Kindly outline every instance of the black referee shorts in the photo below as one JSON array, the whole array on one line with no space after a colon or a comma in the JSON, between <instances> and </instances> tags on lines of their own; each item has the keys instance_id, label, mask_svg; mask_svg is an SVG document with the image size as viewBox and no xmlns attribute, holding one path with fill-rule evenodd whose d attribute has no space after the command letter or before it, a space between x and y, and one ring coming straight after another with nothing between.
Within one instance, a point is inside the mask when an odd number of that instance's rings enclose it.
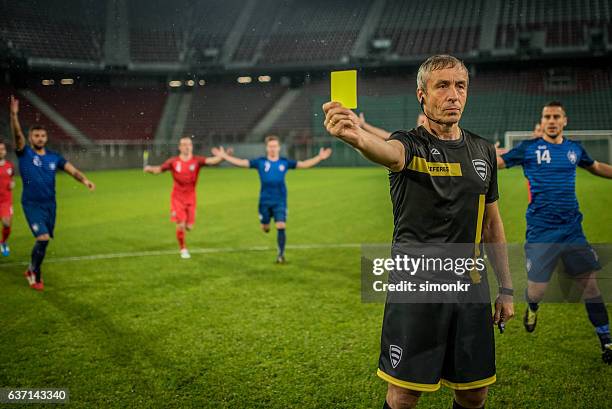
<instances>
[{"instance_id":1,"label":"black referee shorts","mask_svg":"<svg viewBox=\"0 0 612 409\"><path fill-rule=\"evenodd\" d=\"M394 385L412 390L430 392L438 390L441 383L455 390L473 389L490 385L496 381L494 338L491 307L490 303L388 303L386 303L382 329L378 376Z\"/></svg>"}]
</instances>

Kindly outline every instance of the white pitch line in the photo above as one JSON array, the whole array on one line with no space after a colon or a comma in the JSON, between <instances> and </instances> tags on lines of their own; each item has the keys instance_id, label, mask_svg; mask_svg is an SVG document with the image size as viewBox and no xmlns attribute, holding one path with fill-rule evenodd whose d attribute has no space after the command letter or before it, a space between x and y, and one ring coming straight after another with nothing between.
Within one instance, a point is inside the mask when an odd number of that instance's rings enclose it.
<instances>
[{"instance_id":1,"label":"white pitch line","mask_svg":"<svg viewBox=\"0 0 612 409\"><path fill-rule=\"evenodd\" d=\"M50 263L112 259L116 259L132 257L145 257L169 255L177 255L180 253L176 250L159 250L157 251L150 251L128 252L99 254L83 256L63 257L45 259L44 264ZM193 254L212 254L219 253L242 252L271 251L276 249L275 247L261 246L253 246L251 247L232 247L210 248L197 248L188 250ZM292 250L315 249L352 248L360 248L362 244L356 243L346 243L342 244L305 244L287 245L286 248ZM27 261L18 262L0 263L1 266L29 265Z\"/></svg>"}]
</instances>

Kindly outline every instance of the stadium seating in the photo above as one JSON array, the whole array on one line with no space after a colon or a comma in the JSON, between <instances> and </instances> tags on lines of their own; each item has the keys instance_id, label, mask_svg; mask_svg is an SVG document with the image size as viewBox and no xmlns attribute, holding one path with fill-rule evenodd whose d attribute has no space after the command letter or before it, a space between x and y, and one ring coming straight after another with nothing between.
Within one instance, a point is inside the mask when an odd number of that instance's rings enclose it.
<instances>
[{"instance_id":1,"label":"stadium seating","mask_svg":"<svg viewBox=\"0 0 612 409\"><path fill-rule=\"evenodd\" d=\"M47 0L43 2L21 1L0 1L0 37L6 43L32 57L62 59L73 61L100 61L102 54L103 34L103 27L105 23L105 1L85 3L77 0Z\"/></svg>"},{"instance_id":2,"label":"stadium seating","mask_svg":"<svg viewBox=\"0 0 612 409\"><path fill-rule=\"evenodd\" d=\"M87 136L95 140L112 140L143 141L152 140L162 113L167 93L166 89L124 88L103 86L87 87L68 86L56 87L39 87L33 90Z\"/></svg>"},{"instance_id":3,"label":"stadium seating","mask_svg":"<svg viewBox=\"0 0 612 409\"><path fill-rule=\"evenodd\" d=\"M262 65L279 64L291 62L336 61L349 56L370 5L369 1L356 2L348 0L325 1L317 0L306 2L289 1L280 3L272 0L265 0L260 2L251 16L240 44L233 57L234 61L251 61L255 59Z\"/></svg>"},{"instance_id":4,"label":"stadium seating","mask_svg":"<svg viewBox=\"0 0 612 409\"><path fill-rule=\"evenodd\" d=\"M545 33L545 47L549 48L587 46L587 29L595 27L611 29L612 11L609 2L593 0L542 1L517 0L512 2L508 1L499 2L501 4L496 37L496 48L513 48L517 46L519 34L540 31Z\"/></svg>"},{"instance_id":5,"label":"stadium seating","mask_svg":"<svg viewBox=\"0 0 612 409\"><path fill-rule=\"evenodd\" d=\"M256 123L272 106L282 94L285 88L276 84L236 84L211 84L195 89L190 111L189 111L185 128L185 133L200 136L207 136L231 138L235 140L242 140Z\"/></svg>"},{"instance_id":6,"label":"stadium seating","mask_svg":"<svg viewBox=\"0 0 612 409\"><path fill-rule=\"evenodd\" d=\"M463 0L459 1L441 0L422 2L417 6L413 3L400 0L387 0L383 14L375 33L375 38L387 38L391 40L392 44L390 52L399 56L417 56L429 54L452 52L459 55L467 53L478 48L480 35L481 15L473 10L483 9L484 0Z\"/></svg>"},{"instance_id":7,"label":"stadium seating","mask_svg":"<svg viewBox=\"0 0 612 409\"><path fill-rule=\"evenodd\" d=\"M15 95L20 101L20 110L19 117L24 132L27 133L28 128L33 125L43 125L47 130L49 138L49 143L52 145L56 143L74 143L73 139L48 117L38 110L25 98L19 95L14 88L5 86L0 86L0 101L2 101L2 105L0 109L5 110L4 112L8 112L9 107L8 102L11 95ZM8 114L0 123L0 136L10 140L11 136L8 119ZM6 123L3 122L6 118Z\"/></svg>"},{"instance_id":8,"label":"stadium seating","mask_svg":"<svg viewBox=\"0 0 612 409\"><path fill-rule=\"evenodd\" d=\"M311 0L306 2L297 0L257 0L249 15L245 26L235 27L236 20L245 9L245 2L240 0L216 0L197 2L186 0L163 1L131 0L127 2L130 61L141 63L218 63L226 41L233 28L240 30L237 45L230 57L232 62L257 64L266 66L292 63L311 64L347 61L375 0ZM474 55L479 50L481 31L487 22L495 27L494 47L499 50L515 50L521 37L536 33L543 37L542 46L549 50L586 47L589 43L589 30L600 29L608 44L612 36L612 9L607 1L596 0L538 1L526 0L500 1L495 21L482 22L486 0L435 0L415 3L402 0L386 0L372 37L391 39L390 55L398 57L418 57L435 53L450 52L461 56ZM0 41L33 57L65 59L73 61L103 61L103 48L106 19L106 1L60 0L39 1L38 0L0 1Z\"/></svg>"},{"instance_id":9,"label":"stadium seating","mask_svg":"<svg viewBox=\"0 0 612 409\"><path fill-rule=\"evenodd\" d=\"M128 2L130 27L130 46L131 60L141 62L170 62L187 61L204 53L207 48L214 48L221 50L227 36L233 27L234 20L240 12L242 2L238 0L196 2L184 0L164 1L133 0Z\"/></svg>"}]
</instances>

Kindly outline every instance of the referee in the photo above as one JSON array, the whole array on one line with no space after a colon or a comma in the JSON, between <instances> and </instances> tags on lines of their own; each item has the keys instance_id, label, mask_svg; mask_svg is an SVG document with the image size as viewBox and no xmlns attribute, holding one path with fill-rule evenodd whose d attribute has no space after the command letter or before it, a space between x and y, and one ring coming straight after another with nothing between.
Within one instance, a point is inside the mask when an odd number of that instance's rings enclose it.
<instances>
[{"instance_id":1,"label":"referee","mask_svg":"<svg viewBox=\"0 0 612 409\"><path fill-rule=\"evenodd\" d=\"M357 149L367 158L389 169L390 190L393 207L394 227L392 254L401 254L403 248L431 243L470 244L478 255L484 243L499 282L500 288L492 317L490 302L419 303L391 302L387 296L383 321L378 375L389 384L384 408L401 409L415 407L422 392L437 391L442 384L454 390L453 408L484 408L489 386L496 381L493 324L504 322L514 316L512 284L505 245L505 236L497 202L498 196L496 154L492 144L458 126L467 98L469 73L461 61L449 55L435 55L423 62L418 71L416 96L427 119L423 125L409 131L396 131L386 142L361 128L354 114L335 101L323 105L326 129L329 133ZM476 274L470 278L474 286L483 288L487 282Z\"/></svg>"}]
</instances>

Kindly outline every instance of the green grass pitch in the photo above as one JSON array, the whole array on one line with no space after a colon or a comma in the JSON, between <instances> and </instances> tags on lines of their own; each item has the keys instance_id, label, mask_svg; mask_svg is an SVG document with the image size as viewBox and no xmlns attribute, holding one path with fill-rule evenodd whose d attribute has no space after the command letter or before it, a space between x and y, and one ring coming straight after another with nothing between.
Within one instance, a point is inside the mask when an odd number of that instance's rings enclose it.
<instances>
[{"instance_id":1,"label":"green grass pitch","mask_svg":"<svg viewBox=\"0 0 612 409\"><path fill-rule=\"evenodd\" d=\"M42 294L29 289L22 275L33 241L16 198L11 258L0 259L0 387L69 387L72 407L325 408L381 408L387 385L375 375L383 305L360 303L359 247L333 248L338 243L385 243L391 239L392 219L386 171L378 168L322 168L288 174L289 206L288 245L331 245L314 248L288 248L286 265L274 265L275 232L266 235L260 231L257 213L258 180L255 172L238 169L205 169L198 185L198 212L195 230L186 236L190 249L219 249L195 254L191 260L180 260L169 214L170 177L145 175L138 171L93 172L89 175L97 184L97 192L90 193L64 175L58 176L58 218L56 234L43 267L46 289ZM582 305L544 304L536 333L526 334L520 321L525 305L517 304L517 317L500 337L496 330L498 381L491 389L487 408L609 408L612 369L601 362L598 343ZM579 171L577 187L587 236L593 243L612 242L612 198L609 182ZM500 204L509 242L522 242L525 229L524 214L527 198L524 179L518 169L500 172ZM439 392L422 396L420 408L450 408L451 392L443 387ZM88 260L66 260L70 257L158 251L162 254Z\"/></svg>"}]
</instances>

